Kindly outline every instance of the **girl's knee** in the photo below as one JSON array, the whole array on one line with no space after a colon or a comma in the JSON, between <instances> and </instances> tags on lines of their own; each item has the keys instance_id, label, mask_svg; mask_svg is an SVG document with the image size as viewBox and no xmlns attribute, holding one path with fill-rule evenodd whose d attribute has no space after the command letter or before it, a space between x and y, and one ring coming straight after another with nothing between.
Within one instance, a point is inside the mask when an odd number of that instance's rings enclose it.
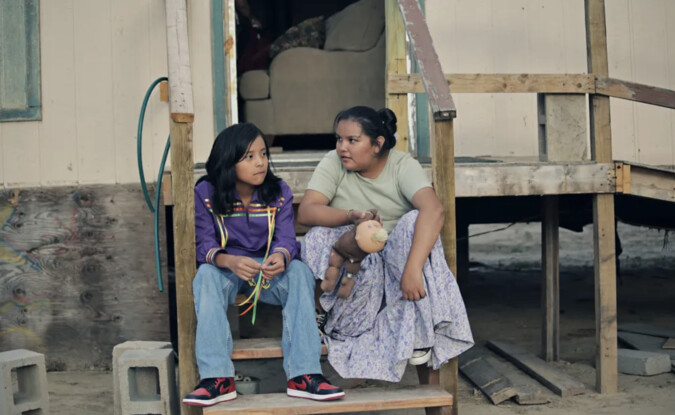
<instances>
[{"instance_id":1,"label":"girl's knee","mask_svg":"<svg viewBox=\"0 0 675 415\"><path fill-rule=\"evenodd\" d=\"M295 259L288 264L286 271L292 278L305 282L312 285L315 284L315 278L312 272L308 266L303 262L299 260Z\"/></svg>"}]
</instances>

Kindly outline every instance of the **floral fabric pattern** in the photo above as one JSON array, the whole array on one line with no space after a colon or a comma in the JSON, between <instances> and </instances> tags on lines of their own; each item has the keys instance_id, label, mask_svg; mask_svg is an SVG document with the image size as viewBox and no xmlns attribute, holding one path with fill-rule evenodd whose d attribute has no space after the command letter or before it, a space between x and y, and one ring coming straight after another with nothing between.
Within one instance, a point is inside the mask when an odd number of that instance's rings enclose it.
<instances>
[{"instance_id":1,"label":"floral fabric pattern","mask_svg":"<svg viewBox=\"0 0 675 415\"><path fill-rule=\"evenodd\" d=\"M338 298L335 293L324 293L319 301L328 313L324 339L329 351L328 360L342 378L365 378L399 382L414 349L431 348L432 354L429 366L436 368L473 346L473 339L464 304L456 282L445 260L440 238L436 242L423 268L424 281L427 297L418 301L410 301L403 299L400 287L400 280L412 242L418 211L414 210L403 216L391 233L383 251L369 255L361 262L361 270L355 277L355 285L350 296L345 299ZM317 278L322 279L327 269L330 250L333 244L349 227L345 226L336 228L314 227L308 232L302 243L302 259L310 268Z\"/></svg>"},{"instance_id":2,"label":"floral fabric pattern","mask_svg":"<svg viewBox=\"0 0 675 415\"><path fill-rule=\"evenodd\" d=\"M278 54L288 49L298 47L302 47L323 48L326 36L324 16L318 16L306 20L290 28L273 42L269 50L269 55L270 59L274 59Z\"/></svg>"}]
</instances>

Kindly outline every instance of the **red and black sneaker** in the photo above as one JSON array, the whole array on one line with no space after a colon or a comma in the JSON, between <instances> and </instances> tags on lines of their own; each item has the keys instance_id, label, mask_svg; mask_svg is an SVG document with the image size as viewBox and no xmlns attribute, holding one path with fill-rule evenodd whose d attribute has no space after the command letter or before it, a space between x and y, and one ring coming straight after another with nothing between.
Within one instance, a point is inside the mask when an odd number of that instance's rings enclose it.
<instances>
[{"instance_id":1,"label":"red and black sneaker","mask_svg":"<svg viewBox=\"0 0 675 415\"><path fill-rule=\"evenodd\" d=\"M291 397L305 398L320 401L336 400L345 396L344 391L340 388L329 383L323 375L319 374L308 374L295 377L287 382L287 395Z\"/></svg>"},{"instance_id":2,"label":"red and black sneaker","mask_svg":"<svg viewBox=\"0 0 675 415\"><path fill-rule=\"evenodd\" d=\"M183 400L183 404L205 407L236 399L237 394L233 377L223 377L221 378L207 378L200 381L193 392L185 396Z\"/></svg>"}]
</instances>

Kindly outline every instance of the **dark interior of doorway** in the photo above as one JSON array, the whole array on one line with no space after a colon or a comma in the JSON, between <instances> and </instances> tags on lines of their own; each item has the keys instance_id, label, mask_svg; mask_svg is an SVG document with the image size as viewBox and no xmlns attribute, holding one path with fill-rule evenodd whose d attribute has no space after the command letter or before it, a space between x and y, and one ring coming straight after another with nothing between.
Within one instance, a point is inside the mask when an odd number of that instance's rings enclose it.
<instances>
[{"instance_id":1,"label":"dark interior of doorway","mask_svg":"<svg viewBox=\"0 0 675 415\"><path fill-rule=\"evenodd\" d=\"M289 28L309 18L319 16L328 17L358 0L248 0L252 15L260 21L267 36L275 40ZM335 144L334 134L313 134L311 135L297 135L275 136L272 145L280 148L284 151L315 150L329 150L334 148ZM243 113L244 103L239 101L239 120L245 120L247 116Z\"/></svg>"}]
</instances>

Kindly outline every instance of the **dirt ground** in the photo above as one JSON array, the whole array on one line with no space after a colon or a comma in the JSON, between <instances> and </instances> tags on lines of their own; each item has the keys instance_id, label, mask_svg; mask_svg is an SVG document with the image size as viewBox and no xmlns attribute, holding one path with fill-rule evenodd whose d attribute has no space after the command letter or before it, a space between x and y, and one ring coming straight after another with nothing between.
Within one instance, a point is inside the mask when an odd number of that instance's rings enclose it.
<instances>
[{"instance_id":1,"label":"dirt ground","mask_svg":"<svg viewBox=\"0 0 675 415\"><path fill-rule=\"evenodd\" d=\"M665 415L675 413L675 373L646 377L619 375L619 394L601 395L594 392L595 372L593 365L595 342L592 227L588 227L581 233L574 233L561 229L561 297L560 301L561 359L556 365L588 387L588 393L574 397L561 398L550 393L551 402L544 405L522 406L510 401L495 406L465 378L460 376L458 403L461 413L479 415L536 414L543 413L552 415L611 414ZM539 224L519 224L507 229L471 238L471 260L473 264L469 275L460 277L460 284L477 344L483 344L487 340L510 340L538 354L540 338L539 300L540 296L540 239ZM617 283L618 313L619 322L642 322L675 328L675 245L666 243L667 237L664 232L619 224L618 228L624 251L621 257L621 274ZM48 376L52 415L87 414L112 415L112 374L108 372L50 372ZM261 392L282 392L286 386L280 360L237 362L237 372L261 378ZM277 335L278 318L271 317L253 327L242 324L242 334L252 336ZM339 384L350 387L365 387L382 383L339 379L328 365L324 363L325 373ZM472 225L470 235L501 228L504 225ZM416 384L415 370L409 366L402 383ZM391 412L399 414L423 414L422 409ZM279 314L273 309L268 309L270 317Z\"/></svg>"}]
</instances>

